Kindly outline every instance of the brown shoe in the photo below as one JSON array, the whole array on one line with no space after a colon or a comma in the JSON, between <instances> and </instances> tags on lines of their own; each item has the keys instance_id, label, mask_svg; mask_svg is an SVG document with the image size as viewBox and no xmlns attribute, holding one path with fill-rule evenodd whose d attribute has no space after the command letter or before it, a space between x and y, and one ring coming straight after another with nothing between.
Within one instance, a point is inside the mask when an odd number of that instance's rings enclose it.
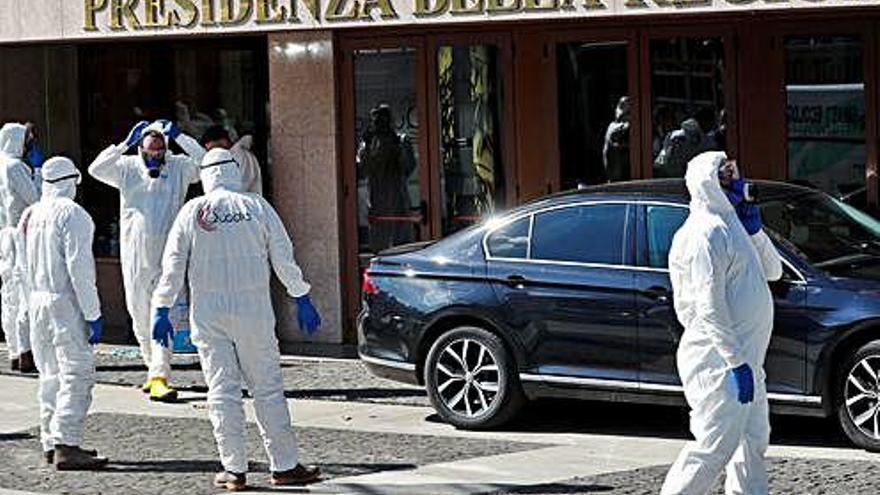
<instances>
[{"instance_id":1,"label":"brown shoe","mask_svg":"<svg viewBox=\"0 0 880 495\"><path fill-rule=\"evenodd\" d=\"M56 445L54 455L55 466L58 471L76 470L97 470L103 468L108 462L108 458L93 456L78 447L72 446Z\"/></svg>"},{"instance_id":2,"label":"brown shoe","mask_svg":"<svg viewBox=\"0 0 880 495\"><path fill-rule=\"evenodd\" d=\"M20 369L20 362L19 358L15 358L10 361L10 367L11 371L19 371Z\"/></svg>"},{"instance_id":3,"label":"brown shoe","mask_svg":"<svg viewBox=\"0 0 880 495\"><path fill-rule=\"evenodd\" d=\"M21 373L26 373L28 374L37 372L32 352L28 351L19 356L19 368Z\"/></svg>"},{"instance_id":4,"label":"brown shoe","mask_svg":"<svg viewBox=\"0 0 880 495\"><path fill-rule=\"evenodd\" d=\"M54 464L54 459L55 453L53 449L48 451L44 451L43 455L45 460L47 464ZM82 452L93 457L98 457L97 450L93 449L84 449L77 447Z\"/></svg>"},{"instance_id":5,"label":"brown shoe","mask_svg":"<svg viewBox=\"0 0 880 495\"><path fill-rule=\"evenodd\" d=\"M229 491L241 491L247 489L246 474L239 474L223 471L215 475L214 482L214 486L221 488L224 488Z\"/></svg>"},{"instance_id":6,"label":"brown shoe","mask_svg":"<svg viewBox=\"0 0 880 495\"><path fill-rule=\"evenodd\" d=\"M320 469L315 466L304 466L298 463L293 469L280 472L273 472L271 478L271 484L276 486L301 485L313 483L319 480L320 476Z\"/></svg>"}]
</instances>

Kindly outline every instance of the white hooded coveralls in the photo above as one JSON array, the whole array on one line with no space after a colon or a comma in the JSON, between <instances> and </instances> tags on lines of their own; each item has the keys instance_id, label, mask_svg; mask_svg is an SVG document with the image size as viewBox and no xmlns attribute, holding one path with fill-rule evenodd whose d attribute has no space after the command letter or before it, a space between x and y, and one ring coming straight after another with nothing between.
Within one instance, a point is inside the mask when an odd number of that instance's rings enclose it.
<instances>
[{"instance_id":1,"label":"white hooded coveralls","mask_svg":"<svg viewBox=\"0 0 880 495\"><path fill-rule=\"evenodd\" d=\"M0 227L16 228L24 210L39 200L39 193L34 182L32 169L22 160L24 152L27 130L26 126L16 123L6 123L0 130L0 203L2 207L0 211ZM5 240L0 245L0 257L10 260L12 269L2 280L4 297L2 306L3 320L6 324L3 329L10 347L10 357L14 357L31 350L27 309L27 289L23 286L17 260L23 258L21 242L13 235L10 243Z\"/></svg>"},{"instance_id":2,"label":"white hooded coveralls","mask_svg":"<svg viewBox=\"0 0 880 495\"><path fill-rule=\"evenodd\" d=\"M222 463L226 471L240 473L247 472L247 453L245 443L245 418L241 395L242 377L253 394L257 421L273 472L286 471L297 466L297 444L284 394L278 343L275 333L275 318L270 297L271 268L293 298L305 295L311 290L294 258L293 245L278 214L266 200L256 194L240 193L241 177L238 166L229 150L213 149L204 156L201 177L206 195L188 202L181 210L171 230L163 258L161 279L153 297L154 307L171 307L188 274L191 302L190 319L193 343L197 346L208 387L208 407Z\"/></svg>"},{"instance_id":3,"label":"white hooded coveralls","mask_svg":"<svg viewBox=\"0 0 880 495\"><path fill-rule=\"evenodd\" d=\"M151 337L152 316L150 302L161 272L161 259L167 236L176 215L183 204L189 185L198 181L198 163L191 157L200 156L203 152L198 142L182 133L176 140L189 156L172 154L169 149L159 178L151 178L141 155L124 155L128 148L123 144L107 147L89 166L89 174L100 181L119 190L120 200L120 254L127 309L132 319L133 331L140 345L144 361L149 370L149 378L161 377L170 380L171 351L154 342Z\"/></svg>"},{"instance_id":4,"label":"white hooded coveralls","mask_svg":"<svg viewBox=\"0 0 880 495\"><path fill-rule=\"evenodd\" d=\"M51 158L44 166L45 180L42 184L43 197L38 203L28 208L22 216L19 229L26 246L25 274L27 285L31 288L29 310L32 331L33 353L40 378L39 393L42 447L46 452L58 445L80 446L95 379L93 349L88 343L89 332L87 321L97 320L101 316L92 246L95 227L90 215L73 201L79 176L73 163L66 158ZM58 177L68 177L52 184Z\"/></svg>"},{"instance_id":5,"label":"white hooded coveralls","mask_svg":"<svg viewBox=\"0 0 880 495\"><path fill-rule=\"evenodd\" d=\"M718 171L727 156L722 152L706 152L695 157L688 165L686 184L691 196L690 215L674 237L669 256L669 266L676 313L684 331L677 353L677 365L691 413L690 427L695 440L687 444L670 470L663 486L661 494L707 494L726 465L727 471L725 489L727 494L767 495L768 481L764 459L770 432L764 363L773 325L773 299L767 281L779 279L783 274L780 256L763 230L749 237L719 184ZM754 371L754 402L742 405L738 400L737 387L731 370L745 363Z\"/></svg>"}]
</instances>

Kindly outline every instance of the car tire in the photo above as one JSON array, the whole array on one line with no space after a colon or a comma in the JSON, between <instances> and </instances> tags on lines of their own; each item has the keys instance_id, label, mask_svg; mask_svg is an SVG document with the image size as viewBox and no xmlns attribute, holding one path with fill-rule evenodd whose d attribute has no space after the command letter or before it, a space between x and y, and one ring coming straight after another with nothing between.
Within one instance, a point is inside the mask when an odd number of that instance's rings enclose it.
<instances>
[{"instance_id":1,"label":"car tire","mask_svg":"<svg viewBox=\"0 0 880 495\"><path fill-rule=\"evenodd\" d=\"M872 452L880 452L880 377L880 341L872 341L856 350L845 360L836 384L837 410L837 417L844 433L856 446Z\"/></svg>"},{"instance_id":2,"label":"car tire","mask_svg":"<svg viewBox=\"0 0 880 495\"><path fill-rule=\"evenodd\" d=\"M424 368L424 380L429 397L435 409L444 420L458 428L467 429L489 429L502 425L514 417L526 401L514 359L498 336L484 329L472 326L462 326L450 330L440 336L430 349Z\"/></svg>"}]
</instances>

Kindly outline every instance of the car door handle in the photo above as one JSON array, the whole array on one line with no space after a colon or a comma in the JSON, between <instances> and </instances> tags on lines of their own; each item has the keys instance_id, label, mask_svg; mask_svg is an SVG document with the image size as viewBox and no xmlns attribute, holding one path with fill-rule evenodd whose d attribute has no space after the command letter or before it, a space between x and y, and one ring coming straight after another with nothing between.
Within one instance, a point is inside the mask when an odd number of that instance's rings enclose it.
<instances>
[{"instance_id":1,"label":"car door handle","mask_svg":"<svg viewBox=\"0 0 880 495\"><path fill-rule=\"evenodd\" d=\"M516 288L523 288L527 282L526 278L520 275L510 275L505 279L505 283L509 286Z\"/></svg>"},{"instance_id":2,"label":"car door handle","mask_svg":"<svg viewBox=\"0 0 880 495\"><path fill-rule=\"evenodd\" d=\"M645 295L658 303L663 304L669 303L671 294L669 290L663 287L652 287L643 292Z\"/></svg>"}]
</instances>

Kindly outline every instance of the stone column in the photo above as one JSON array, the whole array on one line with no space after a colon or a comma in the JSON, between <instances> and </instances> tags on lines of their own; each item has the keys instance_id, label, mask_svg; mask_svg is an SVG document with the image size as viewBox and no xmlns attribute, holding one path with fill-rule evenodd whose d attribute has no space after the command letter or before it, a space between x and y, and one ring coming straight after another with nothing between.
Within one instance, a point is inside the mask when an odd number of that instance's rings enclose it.
<instances>
[{"instance_id":1,"label":"stone column","mask_svg":"<svg viewBox=\"0 0 880 495\"><path fill-rule=\"evenodd\" d=\"M272 191L273 202L294 240L296 257L312 287L312 297L322 316L325 325L316 336L308 338L298 330L294 303L279 290L275 290L274 299L278 321L277 332L283 348L290 349L293 342L341 343L342 339L342 296L340 276L340 236L338 202L338 188L341 180L338 169L335 76L334 54L332 33L327 31L273 33L268 35L271 139L270 144Z\"/></svg>"}]
</instances>

